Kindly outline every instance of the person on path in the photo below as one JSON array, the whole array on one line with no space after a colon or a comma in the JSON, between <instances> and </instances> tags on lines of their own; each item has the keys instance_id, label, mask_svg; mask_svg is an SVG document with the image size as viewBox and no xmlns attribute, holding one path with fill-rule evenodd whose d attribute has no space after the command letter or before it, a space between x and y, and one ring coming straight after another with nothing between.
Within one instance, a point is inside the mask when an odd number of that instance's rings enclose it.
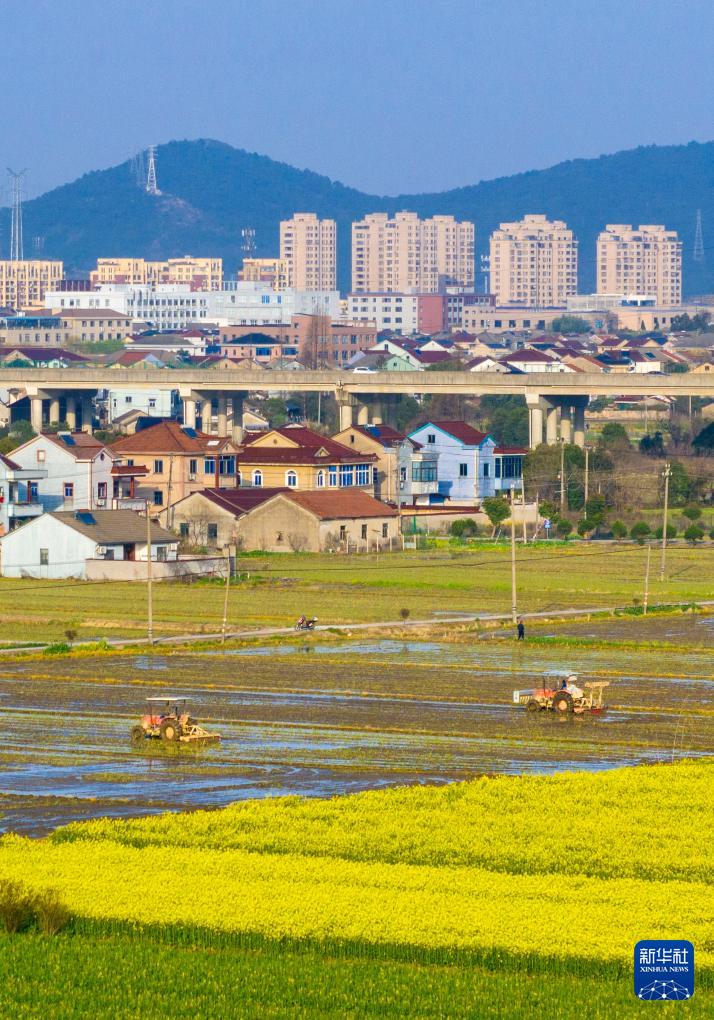
<instances>
[{"instance_id":1,"label":"person on path","mask_svg":"<svg viewBox=\"0 0 714 1020\"><path fill-rule=\"evenodd\" d=\"M525 628L522 616L517 618L517 640L524 640L525 636Z\"/></svg>"}]
</instances>

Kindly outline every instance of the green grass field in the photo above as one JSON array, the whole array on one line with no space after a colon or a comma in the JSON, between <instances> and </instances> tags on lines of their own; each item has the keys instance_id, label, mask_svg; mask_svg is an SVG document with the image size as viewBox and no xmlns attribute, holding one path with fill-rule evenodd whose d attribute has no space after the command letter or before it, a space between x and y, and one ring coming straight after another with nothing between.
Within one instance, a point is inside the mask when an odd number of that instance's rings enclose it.
<instances>
[{"instance_id":1,"label":"green grass field","mask_svg":"<svg viewBox=\"0 0 714 1020\"><path fill-rule=\"evenodd\" d=\"M230 591L228 628L243 629L291 625L301 613L314 614L326 625L398 619L401 609L408 609L412 619L429 619L457 611L505 613L511 609L510 551L507 545L482 547L397 553L377 556L280 555L243 557L238 564L241 578ZM146 632L146 592L144 584L2 579L0 583L0 605L4 642L61 641L67 628L76 629L79 640L142 635ZM647 550L638 546L579 543L518 547L518 607L522 613L578 607L632 606L642 600ZM224 595L221 582L158 583L154 587L154 620L156 633L165 635L220 630ZM650 604L696 601L714 597L714 545L708 544L695 548L678 544L668 549L666 581L659 582L659 550L653 547L650 580Z\"/></svg>"}]
</instances>

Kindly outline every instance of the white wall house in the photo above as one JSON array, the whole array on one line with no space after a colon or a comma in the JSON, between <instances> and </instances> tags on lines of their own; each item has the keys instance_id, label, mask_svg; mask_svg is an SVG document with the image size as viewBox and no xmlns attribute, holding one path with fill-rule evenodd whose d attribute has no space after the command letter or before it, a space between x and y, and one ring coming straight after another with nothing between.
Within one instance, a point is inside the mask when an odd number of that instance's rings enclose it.
<instances>
[{"instance_id":1,"label":"white wall house","mask_svg":"<svg viewBox=\"0 0 714 1020\"><path fill-rule=\"evenodd\" d=\"M12 460L25 471L41 470L44 476L38 481L36 495L44 511L83 509L93 509L110 506L113 493L112 469L118 458L110 449L89 434L81 432L61 432L54 434L42 434L33 438L12 452ZM28 499L28 482L20 479L18 486L20 499Z\"/></svg>"},{"instance_id":2,"label":"white wall house","mask_svg":"<svg viewBox=\"0 0 714 1020\"><path fill-rule=\"evenodd\" d=\"M8 456L0 455L0 535L5 534L34 517L41 515L43 510L38 497L38 482L45 477L46 472L40 469L24 470Z\"/></svg>"},{"instance_id":3,"label":"white wall house","mask_svg":"<svg viewBox=\"0 0 714 1020\"><path fill-rule=\"evenodd\" d=\"M492 436L484 433L461 421L436 421L427 423L410 432L410 438L423 445L424 449L438 453L438 488L440 497L462 503L473 504L496 493L495 474L495 451L496 443Z\"/></svg>"},{"instance_id":4,"label":"white wall house","mask_svg":"<svg viewBox=\"0 0 714 1020\"><path fill-rule=\"evenodd\" d=\"M0 572L6 577L63 578L86 579L88 571L87 560L147 560L146 519L129 509L46 513L0 538ZM152 521L151 559L161 562L177 560L178 538Z\"/></svg>"},{"instance_id":5,"label":"white wall house","mask_svg":"<svg viewBox=\"0 0 714 1020\"><path fill-rule=\"evenodd\" d=\"M148 416L160 418L170 418L179 412L177 390L161 389L148 390L123 388L125 389L111 389L107 391L106 403L107 411L107 420L112 423L118 418L130 411L138 411Z\"/></svg>"}]
</instances>

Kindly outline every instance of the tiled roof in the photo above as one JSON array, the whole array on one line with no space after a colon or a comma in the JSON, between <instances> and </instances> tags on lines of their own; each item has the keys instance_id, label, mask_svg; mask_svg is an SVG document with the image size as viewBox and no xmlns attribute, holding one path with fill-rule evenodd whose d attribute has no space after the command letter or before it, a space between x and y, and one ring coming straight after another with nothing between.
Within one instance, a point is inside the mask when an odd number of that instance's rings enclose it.
<instances>
[{"instance_id":1,"label":"tiled roof","mask_svg":"<svg viewBox=\"0 0 714 1020\"><path fill-rule=\"evenodd\" d=\"M105 449L111 456L111 449L88 433L80 431L72 432L42 433L42 438L50 441L62 449L72 454L79 460L93 459L98 453Z\"/></svg>"},{"instance_id":2,"label":"tiled roof","mask_svg":"<svg viewBox=\"0 0 714 1020\"><path fill-rule=\"evenodd\" d=\"M382 517L398 517L398 511L360 490L334 490L321 492L315 491L291 491L286 495L290 500L309 511L322 520L343 518Z\"/></svg>"},{"instance_id":3,"label":"tiled roof","mask_svg":"<svg viewBox=\"0 0 714 1020\"><path fill-rule=\"evenodd\" d=\"M468 445L480 445L489 435L474 428L470 425L462 421L448 420L433 421L424 423L426 426L430 424L464 443Z\"/></svg>"},{"instance_id":4,"label":"tiled roof","mask_svg":"<svg viewBox=\"0 0 714 1020\"><path fill-rule=\"evenodd\" d=\"M231 438L209 435L197 430L184 428L174 421L167 420L131 435L121 437L113 443L111 449L118 454L147 453L165 454L176 453L213 453L223 450L226 445L234 449Z\"/></svg>"},{"instance_id":5,"label":"tiled roof","mask_svg":"<svg viewBox=\"0 0 714 1020\"><path fill-rule=\"evenodd\" d=\"M90 309L64 308L54 313L55 317L62 318L92 319L97 320L114 318L118 318L130 320L132 316L109 308Z\"/></svg>"},{"instance_id":6,"label":"tiled roof","mask_svg":"<svg viewBox=\"0 0 714 1020\"><path fill-rule=\"evenodd\" d=\"M418 351L413 355L423 364L436 364L455 360L453 355L447 351Z\"/></svg>"},{"instance_id":7,"label":"tiled roof","mask_svg":"<svg viewBox=\"0 0 714 1020\"><path fill-rule=\"evenodd\" d=\"M22 470L22 468L8 457L4 455L0 454L0 462L7 468L12 471L17 470Z\"/></svg>"},{"instance_id":8,"label":"tiled roof","mask_svg":"<svg viewBox=\"0 0 714 1020\"><path fill-rule=\"evenodd\" d=\"M277 458L278 463L327 463L331 461L360 462L370 462L376 458L371 454L359 454L343 444L303 426L288 426L244 437L245 448L240 455L241 461L245 461L248 453L248 463L271 463L271 458ZM271 436L273 432L297 444L297 448L263 443L256 445L256 441ZM327 456L318 454L318 450L326 450Z\"/></svg>"},{"instance_id":9,"label":"tiled roof","mask_svg":"<svg viewBox=\"0 0 714 1020\"><path fill-rule=\"evenodd\" d=\"M235 487L227 489L210 488L201 490L200 494L218 506L236 515L246 513L254 507L283 492L292 491L284 487Z\"/></svg>"},{"instance_id":10,"label":"tiled roof","mask_svg":"<svg viewBox=\"0 0 714 1020\"><path fill-rule=\"evenodd\" d=\"M499 446L494 449L494 454L499 455L521 455L525 456L529 451L525 448L514 446Z\"/></svg>"},{"instance_id":11,"label":"tiled roof","mask_svg":"<svg viewBox=\"0 0 714 1020\"><path fill-rule=\"evenodd\" d=\"M145 542L147 530L146 518L131 510L121 509L115 510L71 511L59 511L50 513L52 517L83 535L95 540L99 544L112 544L124 542ZM176 543L178 538L152 521L151 526L152 542L165 541Z\"/></svg>"},{"instance_id":12,"label":"tiled roof","mask_svg":"<svg viewBox=\"0 0 714 1020\"><path fill-rule=\"evenodd\" d=\"M352 426L355 430L372 439L378 442L385 447L390 447L395 444L402 443L406 438L416 449L420 448L420 444L415 441L410 439L405 433L400 432L388 425L382 424L373 424L369 425L362 425Z\"/></svg>"},{"instance_id":13,"label":"tiled roof","mask_svg":"<svg viewBox=\"0 0 714 1020\"><path fill-rule=\"evenodd\" d=\"M555 359L538 350L530 349L524 349L507 354L502 357L500 361L507 362L518 362L545 363L552 364Z\"/></svg>"},{"instance_id":14,"label":"tiled roof","mask_svg":"<svg viewBox=\"0 0 714 1020\"><path fill-rule=\"evenodd\" d=\"M60 348L35 346L29 347L3 347L0 351L3 360L7 360L10 356L18 354L34 361L44 361L59 359L71 362L84 362L88 360L86 356L81 356L73 352Z\"/></svg>"}]
</instances>

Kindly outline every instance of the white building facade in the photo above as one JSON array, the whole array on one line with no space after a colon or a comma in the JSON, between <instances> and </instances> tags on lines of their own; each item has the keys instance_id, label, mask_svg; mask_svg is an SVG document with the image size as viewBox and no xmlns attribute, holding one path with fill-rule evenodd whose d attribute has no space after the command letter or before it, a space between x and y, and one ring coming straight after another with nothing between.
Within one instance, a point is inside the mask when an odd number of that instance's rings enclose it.
<instances>
[{"instance_id":1,"label":"white building facade","mask_svg":"<svg viewBox=\"0 0 714 1020\"><path fill-rule=\"evenodd\" d=\"M25 471L41 470L44 474L37 482L35 496L44 511L104 508L111 505L113 494L113 482L112 469L118 458L109 448L85 433L60 432L56 434L40 434L13 451L12 460ZM20 499L27 499L29 482L20 479L18 486Z\"/></svg>"}]
</instances>

